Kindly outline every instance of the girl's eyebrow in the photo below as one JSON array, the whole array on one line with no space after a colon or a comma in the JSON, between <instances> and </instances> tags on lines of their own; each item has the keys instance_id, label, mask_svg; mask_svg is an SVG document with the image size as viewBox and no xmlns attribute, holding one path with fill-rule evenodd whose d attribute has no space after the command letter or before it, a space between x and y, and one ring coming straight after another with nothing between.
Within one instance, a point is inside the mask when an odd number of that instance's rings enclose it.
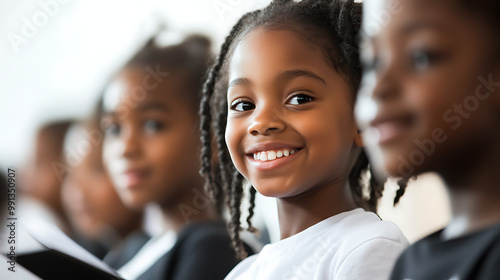
<instances>
[{"instance_id":1,"label":"girl's eyebrow","mask_svg":"<svg viewBox=\"0 0 500 280\"><path fill-rule=\"evenodd\" d=\"M249 79L245 78L238 78L236 79L235 79L228 84L228 89L229 89L236 86L245 85L251 85L251 81Z\"/></svg>"},{"instance_id":2,"label":"girl's eyebrow","mask_svg":"<svg viewBox=\"0 0 500 280\"><path fill-rule=\"evenodd\" d=\"M411 36L412 34L427 30L440 29L444 29L442 26L435 22L427 19L419 19L413 20L408 22L404 24L397 30L398 36L405 37ZM361 45L369 43L372 44L376 44L380 40L378 35L372 36L374 35L368 35L365 31L365 36L362 36L361 41Z\"/></svg>"},{"instance_id":3,"label":"girl's eyebrow","mask_svg":"<svg viewBox=\"0 0 500 280\"><path fill-rule=\"evenodd\" d=\"M418 20L414 20L406 23L400 28L399 33L404 36L409 36L415 33L427 30L438 29L442 29L444 28L437 23L430 20L420 19Z\"/></svg>"},{"instance_id":4,"label":"girl's eyebrow","mask_svg":"<svg viewBox=\"0 0 500 280\"><path fill-rule=\"evenodd\" d=\"M165 104L158 102L149 102L139 105L138 108L139 110L144 112L145 111L160 111L162 112L169 111L169 109Z\"/></svg>"},{"instance_id":5,"label":"girl's eyebrow","mask_svg":"<svg viewBox=\"0 0 500 280\"><path fill-rule=\"evenodd\" d=\"M326 81L318 75L312 72L307 70L298 69L294 69L292 70L288 70L280 74L278 78L280 80L286 81L294 79L294 78L303 77L315 79L327 85Z\"/></svg>"},{"instance_id":6,"label":"girl's eyebrow","mask_svg":"<svg viewBox=\"0 0 500 280\"><path fill-rule=\"evenodd\" d=\"M277 80L288 81L294 79L294 78L303 77L315 79L321 82L326 85L327 85L326 81L318 75L312 72L307 70L298 69L294 69L292 70L288 70L283 72L278 76ZM238 78L236 79L235 79L229 83L228 88L229 89L236 86L245 85L251 85L252 82L249 79L245 78Z\"/></svg>"}]
</instances>

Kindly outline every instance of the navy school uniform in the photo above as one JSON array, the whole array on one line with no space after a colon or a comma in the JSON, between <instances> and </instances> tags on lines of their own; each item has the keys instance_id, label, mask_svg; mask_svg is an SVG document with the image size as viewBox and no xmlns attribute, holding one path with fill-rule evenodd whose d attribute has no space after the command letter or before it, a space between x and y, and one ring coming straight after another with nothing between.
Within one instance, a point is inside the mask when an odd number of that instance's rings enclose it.
<instances>
[{"instance_id":1,"label":"navy school uniform","mask_svg":"<svg viewBox=\"0 0 500 280\"><path fill-rule=\"evenodd\" d=\"M496 280L500 279L500 223L490 227L474 233L461 237L443 241L441 238L442 230L435 233L417 242L406 250L400 257L397 262L392 273L391 280L428 280L432 279L453 280Z\"/></svg>"}]
</instances>

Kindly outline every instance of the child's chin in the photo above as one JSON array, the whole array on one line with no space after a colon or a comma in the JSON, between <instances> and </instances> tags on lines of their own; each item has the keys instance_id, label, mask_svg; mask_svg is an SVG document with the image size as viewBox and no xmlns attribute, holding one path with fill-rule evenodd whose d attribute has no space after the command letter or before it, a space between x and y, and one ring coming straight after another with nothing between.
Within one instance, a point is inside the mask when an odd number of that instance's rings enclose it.
<instances>
[{"instance_id":1,"label":"child's chin","mask_svg":"<svg viewBox=\"0 0 500 280\"><path fill-rule=\"evenodd\" d=\"M129 193L122 195L120 195L120 198L126 207L133 210L141 210L145 208L148 203L148 201L146 201L142 198L136 195L133 195Z\"/></svg>"},{"instance_id":2,"label":"child's chin","mask_svg":"<svg viewBox=\"0 0 500 280\"><path fill-rule=\"evenodd\" d=\"M267 197L280 198L290 197L293 196L293 191L287 188L279 187L278 186L280 185L274 184L261 184L258 186L254 186L258 192L262 195Z\"/></svg>"},{"instance_id":3,"label":"child's chin","mask_svg":"<svg viewBox=\"0 0 500 280\"><path fill-rule=\"evenodd\" d=\"M376 176L381 182L385 181L383 177L385 173L385 178L389 177L388 176L396 178L408 178L416 175L418 166L412 164L406 160L401 156L395 158L390 158L386 160L384 164L384 168L379 169L382 171L377 171Z\"/></svg>"}]
</instances>

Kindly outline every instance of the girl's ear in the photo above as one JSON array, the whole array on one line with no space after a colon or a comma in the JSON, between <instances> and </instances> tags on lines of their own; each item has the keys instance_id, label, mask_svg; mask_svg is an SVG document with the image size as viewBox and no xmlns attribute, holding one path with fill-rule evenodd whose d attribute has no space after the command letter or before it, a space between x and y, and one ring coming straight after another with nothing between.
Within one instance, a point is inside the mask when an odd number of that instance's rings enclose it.
<instances>
[{"instance_id":1,"label":"girl's ear","mask_svg":"<svg viewBox=\"0 0 500 280\"><path fill-rule=\"evenodd\" d=\"M354 143L359 147L363 147L364 145L361 132L357 127L356 125L355 130L354 139Z\"/></svg>"}]
</instances>

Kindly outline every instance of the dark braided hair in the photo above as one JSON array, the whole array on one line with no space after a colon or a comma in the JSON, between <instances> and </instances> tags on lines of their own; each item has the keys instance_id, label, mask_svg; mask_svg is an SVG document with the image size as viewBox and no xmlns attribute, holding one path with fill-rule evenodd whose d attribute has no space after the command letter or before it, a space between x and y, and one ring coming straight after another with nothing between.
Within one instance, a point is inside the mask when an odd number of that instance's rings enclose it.
<instances>
[{"instance_id":1,"label":"dark braided hair","mask_svg":"<svg viewBox=\"0 0 500 280\"><path fill-rule=\"evenodd\" d=\"M305 40L320 47L327 62L338 72L344 75L351 87L352 105L354 103L361 78L361 70L358 52L358 34L361 23L361 5L351 0L305 0L298 2L290 0L275 0L266 8L245 14L233 27L223 44L218 57L209 74L204 86L200 109L202 146L202 163L201 174L206 177L206 192L213 197L223 192L231 216L228 226L237 256L242 258L246 255L240 239L241 223L240 224L241 207L244 191L244 179L231 161L225 140L225 133L227 118L227 104L228 64L235 48L245 35L258 28L282 30L291 30ZM365 152L361 151L348 179L355 202L365 209L376 212L379 199L382 195L384 184L377 181L371 174L371 169ZM249 214L247 218L248 230L254 231L251 220L255 203L255 189L251 187ZM407 183L402 181L400 185L403 193Z\"/></svg>"}]
</instances>

